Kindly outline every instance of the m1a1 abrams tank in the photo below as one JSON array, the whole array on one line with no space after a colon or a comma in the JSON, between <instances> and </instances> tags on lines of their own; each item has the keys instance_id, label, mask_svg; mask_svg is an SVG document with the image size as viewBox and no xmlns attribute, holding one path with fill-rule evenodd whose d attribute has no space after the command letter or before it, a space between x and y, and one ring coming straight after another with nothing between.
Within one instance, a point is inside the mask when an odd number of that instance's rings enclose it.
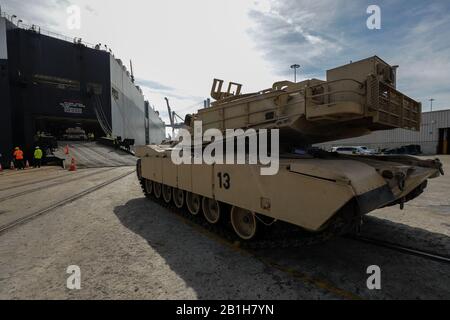
<instances>
[{"instance_id":1,"label":"m1a1 abrams tank","mask_svg":"<svg viewBox=\"0 0 450 320\"><path fill-rule=\"evenodd\" d=\"M438 177L443 172L440 160L425 160L404 156L362 156L341 155L310 148L313 144L364 135L374 131L400 128L419 131L421 123L421 104L396 90L396 69L376 56L327 71L327 81L314 79L297 83L286 81L275 83L272 88L257 93L241 94L242 85L230 83L227 91L222 91L223 81L215 79L211 94L216 101L196 114L186 118L186 125L193 133L195 120L202 121L203 130L214 129L224 132L228 129L255 129L256 135L264 129L279 129L280 143L280 158L278 174L269 176L260 175L260 164L173 164L170 153L175 150L176 142L155 146L137 147L138 164L137 173L146 195L181 209L185 206L190 215L204 218L207 223L233 232L244 243L249 243L267 234L278 225L288 226L310 235L345 233L360 225L363 216L371 211L388 206L404 204L420 195L426 187L428 179ZM194 157L194 151L187 156Z\"/></svg>"}]
</instances>

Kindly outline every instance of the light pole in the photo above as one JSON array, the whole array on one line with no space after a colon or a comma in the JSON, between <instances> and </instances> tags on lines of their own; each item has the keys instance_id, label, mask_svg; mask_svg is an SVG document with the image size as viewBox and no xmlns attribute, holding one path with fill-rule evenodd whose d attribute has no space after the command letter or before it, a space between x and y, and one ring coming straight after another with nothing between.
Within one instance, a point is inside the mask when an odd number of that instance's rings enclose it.
<instances>
[{"instance_id":1,"label":"light pole","mask_svg":"<svg viewBox=\"0 0 450 320\"><path fill-rule=\"evenodd\" d=\"M298 70L301 66L297 64L293 64L295 65L291 65L291 69L294 69L294 82L297 83L297 68Z\"/></svg>"},{"instance_id":2,"label":"light pole","mask_svg":"<svg viewBox=\"0 0 450 320\"><path fill-rule=\"evenodd\" d=\"M433 102L436 100L432 98L430 100L429 98L430 103L431 113L433 110Z\"/></svg>"}]
</instances>

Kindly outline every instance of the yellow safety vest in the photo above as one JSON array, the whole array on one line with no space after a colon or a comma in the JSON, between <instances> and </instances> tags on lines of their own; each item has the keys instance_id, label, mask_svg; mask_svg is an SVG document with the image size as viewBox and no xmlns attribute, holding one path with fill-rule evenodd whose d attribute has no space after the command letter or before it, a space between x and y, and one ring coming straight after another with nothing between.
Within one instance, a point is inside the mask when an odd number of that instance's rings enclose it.
<instances>
[{"instance_id":1,"label":"yellow safety vest","mask_svg":"<svg viewBox=\"0 0 450 320\"><path fill-rule=\"evenodd\" d=\"M34 158L39 160L42 159L43 155L43 153L41 149L36 149L34 153Z\"/></svg>"}]
</instances>

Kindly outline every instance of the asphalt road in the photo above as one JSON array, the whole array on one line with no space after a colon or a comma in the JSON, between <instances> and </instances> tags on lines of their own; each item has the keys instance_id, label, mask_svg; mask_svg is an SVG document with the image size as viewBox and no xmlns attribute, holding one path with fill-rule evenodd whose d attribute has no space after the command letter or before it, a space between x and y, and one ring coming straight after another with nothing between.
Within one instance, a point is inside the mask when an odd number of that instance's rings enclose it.
<instances>
[{"instance_id":1,"label":"asphalt road","mask_svg":"<svg viewBox=\"0 0 450 320\"><path fill-rule=\"evenodd\" d=\"M450 266L444 264L347 239L338 239L323 245L293 249L277 249L253 251L241 250L143 197L135 175L131 175L90 194L56 209L0 235L0 299L274 299L450 299ZM369 216L363 229L363 234L442 254L450 255L449 176L431 180L428 191L418 199L406 205L405 211L394 208L380 210ZM82 189L88 189L134 168L122 167L109 169L87 169L71 174L59 169L44 169L40 171L0 175L0 225L69 197ZM72 265L79 266L81 271L81 290L70 290L66 288L67 268ZM368 290L367 285L367 267L377 265L381 270L381 290ZM450 156L443 160L450 166Z\"/></svg>"}]
</instances>

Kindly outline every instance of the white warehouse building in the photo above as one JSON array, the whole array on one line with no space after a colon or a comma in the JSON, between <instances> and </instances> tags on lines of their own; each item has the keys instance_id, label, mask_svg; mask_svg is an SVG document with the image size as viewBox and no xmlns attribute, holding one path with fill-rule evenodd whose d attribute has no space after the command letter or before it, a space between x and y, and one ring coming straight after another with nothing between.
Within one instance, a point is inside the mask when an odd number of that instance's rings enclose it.
<instances>
[{"instance_id":1,"label":"white warehouse building","mask_svg":"<svg viewBox=\"0 0 450 320\"><path fill-rule=\"evenodd\" d=\"M366 136L324 143L317 146L330 151L332 147L343 146L366 146L371 149L379 151L386 149L399 148L403 146L414 145L419 145L424 154L450 154L450 110L443 110L439 111L427 112L422 114L422 120L420 132L411 131L400 129L374 132Z\"/></svg>"}]
</instances>

